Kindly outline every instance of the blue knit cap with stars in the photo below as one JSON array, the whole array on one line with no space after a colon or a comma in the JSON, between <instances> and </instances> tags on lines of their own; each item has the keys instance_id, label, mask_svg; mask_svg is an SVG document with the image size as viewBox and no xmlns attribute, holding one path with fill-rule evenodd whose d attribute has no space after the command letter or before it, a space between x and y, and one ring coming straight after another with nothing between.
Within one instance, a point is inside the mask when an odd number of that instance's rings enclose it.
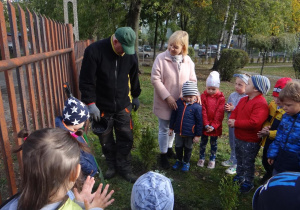
<instances>
[{"instance_id":1,"label":"blue knit cap with stars","mask_svg":"<svg viewBox=\"0 0 300 210\"><path fill-rule=\"evenodd\" d=\"M62 115L63 120L66 125L77 125L83 122L84 122L90 117L88 109L86 105L75 97L69 97L65 102L63 112L63 117Z\"/></svg>"}]
</instances>

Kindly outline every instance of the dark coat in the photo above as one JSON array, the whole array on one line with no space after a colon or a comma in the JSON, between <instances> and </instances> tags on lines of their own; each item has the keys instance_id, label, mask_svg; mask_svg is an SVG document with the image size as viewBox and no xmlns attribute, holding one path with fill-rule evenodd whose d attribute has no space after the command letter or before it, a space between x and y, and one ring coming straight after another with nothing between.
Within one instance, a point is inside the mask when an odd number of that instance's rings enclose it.
<instances>
[{"instance_id":1,"label":"dark coat","mask_svg":"<svg viewBox=\"0 0 300 210\"><path fill-rule=\"evenodd\" d=\"M197 103L186 105L185 101L181 98L176 101L178 107L177 109L172 111L172 113L170 121L170 129L173 129L175 133L180 135L181 136L201 136L202 134L202 130L203 126L202 121L202 106Z\"/></svg>"},{"instance_id":2,"label":"dark coat","mask_svg":"<svg viewBox=\"0 0 300 210\"><path fill-rule=\"evenodd\" d=\"M139 97L141 90L138 75L138 63L136 54L130 55L125 54L122 56L117 55L114 51L111 44L111 38L107 38L96 42L88 46L85 51L79 78L79 88L81 92L81 101L88 104L95 102L100 111L115 112L125 109L130 103L129 90L133 97ZM130 83L130 89L128 88Z\"/></svg>"}]
</instances>

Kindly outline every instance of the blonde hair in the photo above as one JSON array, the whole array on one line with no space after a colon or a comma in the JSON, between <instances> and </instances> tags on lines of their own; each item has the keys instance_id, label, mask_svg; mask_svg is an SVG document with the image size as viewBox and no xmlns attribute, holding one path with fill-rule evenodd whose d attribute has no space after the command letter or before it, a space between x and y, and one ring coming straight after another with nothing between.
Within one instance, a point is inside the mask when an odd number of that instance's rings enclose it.
<instances>
[{"instance_id":1,"label":"blonde hair","mask_svg":"<svg viewBox=\"0 0 300 210\"><path fill-rule=\"evenodd\" d=\"M284 99L288 99L292 100L296 102L300 102L300 83L296 81L290 81L292 82L288 82L284 88L280 91L279 95L279 99L282 101L284 101Z\"/></svg>"},{"instance_id":2,"label":"blonde hair","mask_svg":"<svg viewBox=\"0 0 300 210\"><path fill-rule=\"evenodd\" d=\"M171 46L169 45L174 43L177 44L181 44L183 46L182 51L182 55L184 56L188 54L188 50L189 36L187 32L186 31L178 30L180 31L175 31L170 37L168 41L168 46Z\"/></svg>"}]
</instances>

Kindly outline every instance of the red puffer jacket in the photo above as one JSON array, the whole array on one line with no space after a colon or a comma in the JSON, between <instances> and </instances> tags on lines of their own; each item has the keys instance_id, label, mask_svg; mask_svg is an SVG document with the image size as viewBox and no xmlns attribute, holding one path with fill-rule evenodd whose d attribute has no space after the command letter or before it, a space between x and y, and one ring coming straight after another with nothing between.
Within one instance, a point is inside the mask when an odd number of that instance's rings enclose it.
<instances>
[{"instance_id":1,"label":"red puffer jacket","mask_svg":"<svg viewBox=\"0 0 300 210\"><path fill-rule=\"evenodd\" d=\"M220 136L222 133L222 123L224 116L224 112L225 98L222 92L218 91L217 93L213 95L209 95L206 90L205 90L203 94L201 94L202 108L203 126L209 125L214 127L214 131L207 133L203 127L203 134L209 136Z\"/></svg>"}]
</instances>

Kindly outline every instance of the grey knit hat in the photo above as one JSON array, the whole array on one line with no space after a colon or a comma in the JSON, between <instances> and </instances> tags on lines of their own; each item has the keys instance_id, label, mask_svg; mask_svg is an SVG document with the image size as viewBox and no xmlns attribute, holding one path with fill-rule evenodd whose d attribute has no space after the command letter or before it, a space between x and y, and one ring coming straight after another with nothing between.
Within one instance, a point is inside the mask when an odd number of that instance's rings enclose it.
<instances>
[{"instance_id":1,"label":"grey knit hat","mask_svg":"<svg viewBox=\"0 0 300 210\"><path fill-rule=\"evenodd\" d=\"M172 210L174 205L174 194L171 182L168 178L158 173L150 171L138 178L138 179L133 186L132 190L131 199L131 209L134 210L146 209L149 210Z\"/></svg>"},{"instance_id":2,"label":"grey knit hat","mask_svg":"<svg viewBox=\"0 0 300 210\"><path fill-rule=\"evenodd\" d=\"M245 74L234 74L233 77L238 77L246 84L248 84L249 76Z\"/></svg>"},{"instance_id":3,"label":"grey knit hat","mask_svg":"<svg viewBox=\"0 0 300 210\"><path fill-rule=\"evenodd\" d=\"M254 75L251 77L254 87L263 94L267 94L270 89L270 82L268 78L264 76L260 75Z\"/></svg>"},{"instance_id":4,"label":"grey knit hat","mask_svg":"<svg viewBox=\"0 0 300 210\"><path fill-rule=\"evenodd\" d=\"M197 83L196 82L188 81L184 83L182 89L182 95L185 96L194 96L198 95Z\"/></svg>"}]
</instances>

